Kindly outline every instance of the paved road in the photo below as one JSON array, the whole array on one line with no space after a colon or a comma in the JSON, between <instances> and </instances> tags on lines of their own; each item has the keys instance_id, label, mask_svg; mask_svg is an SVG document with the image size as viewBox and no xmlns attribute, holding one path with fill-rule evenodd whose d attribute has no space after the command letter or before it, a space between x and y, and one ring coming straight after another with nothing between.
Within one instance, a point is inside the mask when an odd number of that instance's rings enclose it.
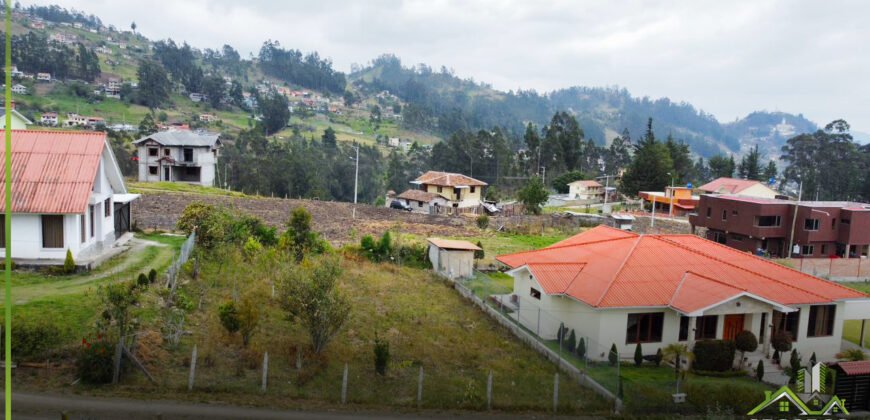
<instances>
[{"instance_id":1,"label":"paved road","mask_svg":"<svg viewBox=\"0 0 870 420\"><path fill-rule=\"evenodd\" d=\"M63 411L68 412L70 420L92 420L113 419L134 420L145 419L152 420L157 419L160 413L162 420L187 419L212 419L219 420L242 419L336 420L361 419L381 419L390 420L423 419L461 416L479 418L505 418L504 414L481 414L471 413L467 415L455 412L411 414L403 414L367 411L355 412L348 411L336 412L286 411L211 404L183 403L178 402L134 400L117 398L101 398L73 395L13 393L13 416L14 420L60 419Z\"/></svg>"}]
</instances>

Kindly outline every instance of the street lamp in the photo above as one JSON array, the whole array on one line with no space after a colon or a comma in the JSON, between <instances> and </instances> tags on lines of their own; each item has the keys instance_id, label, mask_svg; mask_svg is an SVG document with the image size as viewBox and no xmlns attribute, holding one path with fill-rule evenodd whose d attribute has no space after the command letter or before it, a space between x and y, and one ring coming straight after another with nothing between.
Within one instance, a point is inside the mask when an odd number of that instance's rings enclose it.
<instances>
[{"instance_id":1,"label":"street lamp","mask_svg":"<svg viewBox=\"0 0 870 420\"><path fill-rule=\"evenodd\" d=\"M791 230L788 248L786 251L789 258L793 253L792 249L794 237L794 233L797 215L800 204L802 193L802 178L798 175L799 183L799 192L797 202L794 209L792 225L791 226Z\"/></svg>"}]
</instances>

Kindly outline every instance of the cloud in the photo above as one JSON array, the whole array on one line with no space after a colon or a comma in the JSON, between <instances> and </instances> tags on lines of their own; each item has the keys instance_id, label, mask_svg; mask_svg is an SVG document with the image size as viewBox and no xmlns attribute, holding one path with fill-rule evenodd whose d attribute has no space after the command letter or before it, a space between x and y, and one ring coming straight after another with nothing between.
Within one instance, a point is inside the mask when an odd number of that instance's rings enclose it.
<instances>
[{"instance_id":1,"label":"cloud","mask_svg":"<svg viewBox=\"0 0 870 420\"><path fill-rule=\"evenodd\" d=\"M261 0L153 0L148 2L95 0L37 0L39 4L56 3L95 14L105 22L126 28L135 20L140 31L151 39L173 38L199 48L216 48L228 42L245 55L256 54L265 39L278 40L284 46L318 53L332 59L338 69L348 72L352 63L364 63L384 52L396 53L406 64L422 63L453 68L458 75L490 83L496 88L549 90L576 85L599 86L621 85L637 96L668 97L675 101L687 101L726 122L760 109L801 113L822 125L835 118L846 118L857 130L870 131L870 42L870 25L866 24L870 3L857 1L763 0L738 2L641 0L598 1L524 0L405 0L284 2Z\"/></svg>"}]
</instances>

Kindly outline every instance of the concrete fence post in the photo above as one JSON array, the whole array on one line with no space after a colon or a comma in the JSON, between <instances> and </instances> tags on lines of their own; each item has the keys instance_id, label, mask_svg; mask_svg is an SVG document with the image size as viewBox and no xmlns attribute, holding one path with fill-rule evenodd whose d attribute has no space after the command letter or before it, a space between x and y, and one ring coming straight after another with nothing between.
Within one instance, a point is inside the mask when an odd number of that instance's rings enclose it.
<instances>
[{"instance_id":1,"label":"concrete fence post","mask_svg":"<svg viewBox=\"0 0 870 420\"><path fill-rule=\"evenodd\" d=\"M297 371L302 369L302 354L301 349L298 349L296 353L296 369Z\"/></svg>"},{"instance_id":2,"label":"concrete fence post","mask_svg":"<svg viewBox=\"0 0 870 420\"><path fill-rule=\"evenodd\" d=\"M194 386L195 374L197 358L197 345L194 345L192 352L191 358L189 375L188 382L188 391L192 391Z\"/></svg>"},{"instance_id":3,"label":"concrete fence post","mask_svg":"<svg viewBox=\"0 0 870 420\"><path fill-rule=\"evenodd\" d=\"M123 337L119 339L116 345L115 352L113 360L113 373L112 384L118 384L120 377L121 364L122 354L122 349L124 344Z\"/></svg>"},{"instance_id":4,"label":"concrete fence post","mask_svg":"<svg viewBox=\"0 0 870 420\"><path fill-rule=\"evenodd\" d=\"M348 365L349 364L345 363L343 373L341 392L341 404L346 404L347 391L348 377Z\"/></svg>"},{"instance_id":5,"label":"concrete fence post","mask_svg":"<svg viewBox=\"0 0 870 420\"><path fill-rule=\"evenodd\" d=\"M493 377L492 375L492 371L490 370L488 375L487 382L487 410L491 410L492 408L492 381Z\"/></svg>"},{"instance_id":6,"label":"concrete fence post","mask_svg":"<svg viewBox=\"0 0 870 420\"><path fill-rule=\"evenodd\" d=\"M556 413L557 411L558 404L559 390L559 373L557 372L554 376L553 400L553 412Z\"/></svg>"},{"instance_id":7,"label":"concrete fence post","mask_svg":"<svg viewBox=\"0 0 870 420\"><path fill-rule=\"evenodd\" d=\"M417 392L417 405L419 409L422 405L423 385L424 373L423 368L424 367L420 366L419 372Z\"/></svg>"},{"instance_id":8,"label":"concrete fence post","mask_svg":"<svg viewBox=\"0 0 870 420\"><path fill-rule=\"evenodd\" d=\"M264 352L263 364L263 368L261 384L261 391L264 392L267 390L269 359L268 352Z\"/></svg>"}]
</instances>

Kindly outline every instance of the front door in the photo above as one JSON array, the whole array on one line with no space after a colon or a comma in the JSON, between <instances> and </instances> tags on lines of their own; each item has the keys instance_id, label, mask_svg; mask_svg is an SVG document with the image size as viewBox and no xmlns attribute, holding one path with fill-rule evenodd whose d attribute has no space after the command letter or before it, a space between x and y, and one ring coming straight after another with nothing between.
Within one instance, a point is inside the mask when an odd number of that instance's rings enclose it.
<instances>
[{"instance_id":1,"label":"front door","mask_svg":"<svg viewBox=\"0 0 870 420\"><path fill-rule=\"evenodd\" d=\"M723 340L734 340L737 334L743 330L744 322L744 314L737 314L735 315L725 315L723 333Z\"/></svg>"},{"instance_id":2,"label":"front door","mask_svg":"<svg viewBox=\"0 0 870 420\"><path fill-rule=\"evenodd\" d=\"M171 168L167 166L165 167L164 168L164 181L171 181L170 176L170 174Z\"/></svg>"}]
</instances>

